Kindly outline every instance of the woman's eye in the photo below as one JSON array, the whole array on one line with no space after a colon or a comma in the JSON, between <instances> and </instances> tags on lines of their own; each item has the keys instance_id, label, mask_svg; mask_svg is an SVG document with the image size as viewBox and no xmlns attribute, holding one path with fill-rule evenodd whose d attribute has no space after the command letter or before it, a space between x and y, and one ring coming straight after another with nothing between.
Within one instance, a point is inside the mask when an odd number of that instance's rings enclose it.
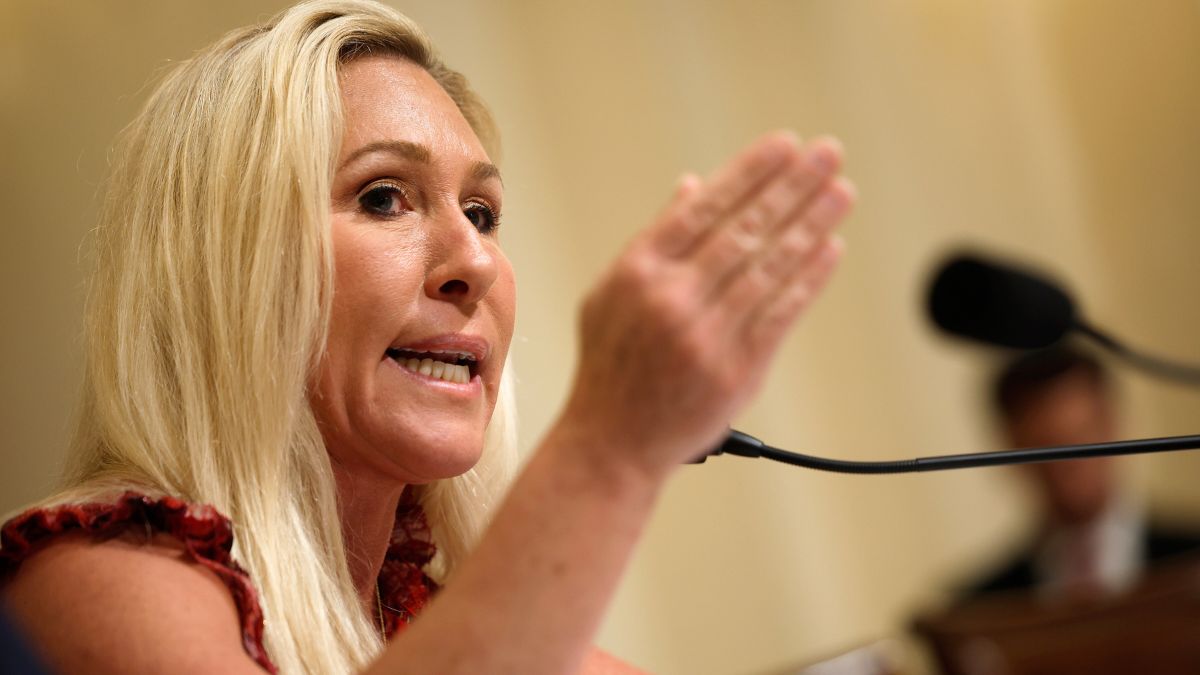
<instances>
[{"instance_id":1,"label":"woman's eye","mask_svg":"<svg viewBox=\"0 0 1200 675\"><path fill-rule=\"evenodd\" d=\"M484 234L489 234L495 231L500 225L499 217L489 205L473 202L466 205L464 209L464 214L467 218L478 231Z\"/></svg>"},{"instance_id":2,"label":"woman's eye","mask_svg":"<svg viewBox=\"0 0 1200 675\"><path fill-rule=\"evenodd\" d=\"M372 187L360 195L359 200L360 206L368 213L381 216L395 216L399 215L408 209L403 191L397 185L387 184L380 184Z\"/></svg>"}]
</instances>

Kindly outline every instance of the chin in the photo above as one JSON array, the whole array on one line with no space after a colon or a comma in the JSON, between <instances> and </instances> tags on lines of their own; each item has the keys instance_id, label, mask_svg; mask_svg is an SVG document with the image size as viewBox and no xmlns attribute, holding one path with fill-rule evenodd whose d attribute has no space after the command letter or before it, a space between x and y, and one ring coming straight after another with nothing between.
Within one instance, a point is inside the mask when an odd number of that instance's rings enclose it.
<instances>
[{"instance_id":1,"label":"chin","mask_svg":"<svg viewBox=\"0 0 1200 675\"><path fill-rule=\"evenodd\" d=\"M423 424L418 428L409 427L381 435L373 445L383 454L403 481L410 484L421 484L462 475L474 467L482 455L485 435L483 429L465 428L461 421L448 424Z\"/></svg>"}]
</instances>

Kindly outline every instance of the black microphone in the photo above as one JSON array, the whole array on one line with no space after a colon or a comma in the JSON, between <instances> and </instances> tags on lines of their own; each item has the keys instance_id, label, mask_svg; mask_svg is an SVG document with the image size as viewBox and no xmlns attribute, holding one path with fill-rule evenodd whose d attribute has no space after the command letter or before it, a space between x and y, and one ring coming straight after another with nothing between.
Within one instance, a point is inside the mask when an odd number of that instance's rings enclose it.
<instances>
[{"instance_id":1,"label":"black microphone","mask_svg":"<svg viewBox=\"0 0 1200 675\"><path fill-rule=\"evenodd\" d=\"M989 262L978 256L967 254L955 257L944 264L933 280L928 293L928 312L935 324L948 333L982 342L1019 349L1038 349L1052 346L1077 325L1077 312L1073 301L1065 291L1047 279L1034 273Z\"/></svg>"},{"instance_id":2,"label":"black microphone","mask_svg":"<svg viewBox=\"0 0 1200 675\"><path fill-rule=\"evenodd\" d=\"M1021 349L1040 349L1053 346L1073 331L1130 364L1154 375L1193 385L1200 385L1200 368L1154 356L1133 349L1084 319L1067 291L1046 277L1031 270L990 260L978 254L965 253L952 257L940 267L929 287L927 306L930 318L942 330L955 336L998 346Z\"/></svg>"}]
</instances>

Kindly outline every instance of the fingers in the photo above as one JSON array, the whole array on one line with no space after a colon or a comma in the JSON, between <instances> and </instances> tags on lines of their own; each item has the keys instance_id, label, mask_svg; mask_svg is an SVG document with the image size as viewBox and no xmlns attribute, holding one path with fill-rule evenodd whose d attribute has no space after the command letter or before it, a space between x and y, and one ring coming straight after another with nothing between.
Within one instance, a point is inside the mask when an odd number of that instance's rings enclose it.
<instances>
[{"instance_id":1,"label":"fingers","mask_svg":"<svg viewBox=\"0 0 1200 675\"><path fill-rule=\"evenodd\" d=\"M781 167L762 188L745 200L704 238L695 253L695 264L703 273L704 287L701 292L716 294L745 277L747 270L762 253L768 244L778 239L780 232L798 228L809 229L814 224L804 217L814 196L840 166L841 146L833 139L819 139L809 144ZM815 244L817 235L809 237Z\"/></svg>"},{"instance_id":2,"label":"fingers","mask_svg":"<svg viewBox=\"0 0 1200 675\"><path fill-rule=\"evenodd\" d=\"M678 182L675 194L672 202L678 202L686 200L695 195L701 187L702 183L701 178L695 174L690 172L682 175Z\"/></svg>"},{"instance_id":3,"label":"fingers","mask_svg":"<svg viewBox=\"0 0 1200 675\"><path fill-rule=\"evenodd\" d=\"M854 188L846 178L836 177L825 182L811 199L791 214L754 255L749 257L743 265L732 273L726 287L719 289L719 301L738 314L725 317L728 325L740 327L744 320L752 320L756 307L776 295L810 263L811 254L825 243L832 231L848 212L854 200Z\"/></svg>"},{"instance_id":4,"label":"fingers","mask_svg":"<svg viewBox=\"0 0 1200 675\"><path fill-rule=\"evenodd\" d=\"M835 139L816 139L800 149L791 135L775 134L767 136L704 182L692 174L683 176L657 227L646 233L653 249L642 248L643 259L665 261L663 255L669 250L673 255L671 268L689 273L675 278L698 303L692 316L719 333L736 345L775 344L784 331L823 286L841 251L841 243L831 243L831 233L848 212L854 200L854 187L845 179L836 175L841 166L841 146ZM716 312L701 311L704 306Z\"/></svg>"},{"instance_id":5,"label":"fingers","mask_svg":"<svg viewBox=\"0 0 1200 675\"><path fill-rule=\"evenodd\" d=\"M777 237L767 244L755 262L769 283L785 282L792 277L812 251L823 243L849 211L855 199L855 188L846 178L839 177L831 180L803 211L793 214L793 220L782 227Z\"/></svg>"},{"instance_id":6,"label":"fingers","mask_svg":"<svg viewBox=\"0 0 1200 675\"><path fill-rule=\"evenodd\" d=\"M653 249L665 257L676 258L686 256L712 228L754 193L794 155L797 143L795 136L788 132L774 132L761 138L712 175L703 185L704 189L699 191L700 183L696 176L685 177L672 203L659 221L660 225L651 231L650 242Z\"/></svg>"},{"instance_id":7,"label":"fingers","mask_svg":"<svg viewBox=\"0 0 1200 675\"><path fill-rule=\"evenodd\" d=\"M824 240L797 274L773 296L754 311L744 326L746 344L749 349L766 354L773 353L788 330L821 292L837 265L844 251L844 242L837 236Z\"/></svg>"},{"instance_id":8,"label":"fingers","mask_svg":"<svg viewBox=\"0 0 1200 675\"><path fill-rule=\"evenodd\" d=\"M759 349L772 349L782 335L823 287L844 251L844 242L831 233L852 208L855 198L854 185L839 177L824 190L804 217L808 227L796 227L785 234L778 243L761 261L757 268L772 291L761 295L756 303L748 298L743 301L754 304L747 316L744 327L748 343Z\"/></svg>"}]
</instances>

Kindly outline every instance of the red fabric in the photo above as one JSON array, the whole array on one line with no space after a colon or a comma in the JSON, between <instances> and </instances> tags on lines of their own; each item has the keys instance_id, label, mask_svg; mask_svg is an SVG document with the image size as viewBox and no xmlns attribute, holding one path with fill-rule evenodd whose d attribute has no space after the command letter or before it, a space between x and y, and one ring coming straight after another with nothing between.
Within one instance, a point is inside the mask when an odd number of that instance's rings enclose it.
<instances>
[{"instance_id":1,"label":"red fabric","mask_svg":"<svg viewBox=\"0 0 1200 675\"><path fill-rule=\"evenodd\" d=\"M243 645L247 653L270 674L278 671L263 646L263 616L256 591L248 575L231 556L233 533L230 521L211 506L190 504L171 497L154 499L129 491L112 503L86 503L30 510L5 523L0 530L0 588L14 575L23 561L62 535L79 532L102 540L121 535L129 530L168 534L179 540L194 561L215 573L230 589L241 620ZM436 553L425 516L416 500L405 496L397 509L395 526L378 582L387 637L391 638L418 614L437 589L437 584L422 570Z\"/></svg>"},{"instance_id":2,"label":"red fabric","mask_svg":"<svg viewBox=\"0 0 1200 675\"><path fill-rule=\"evenodd\" d=\"M439 586L423 571L436 553L427 519L417 500L406 490L397 508L395 522L386 555L378 579L378 585L386 637L390 639L405 627L424 607Z\"/></svg>"}]
</instances>

